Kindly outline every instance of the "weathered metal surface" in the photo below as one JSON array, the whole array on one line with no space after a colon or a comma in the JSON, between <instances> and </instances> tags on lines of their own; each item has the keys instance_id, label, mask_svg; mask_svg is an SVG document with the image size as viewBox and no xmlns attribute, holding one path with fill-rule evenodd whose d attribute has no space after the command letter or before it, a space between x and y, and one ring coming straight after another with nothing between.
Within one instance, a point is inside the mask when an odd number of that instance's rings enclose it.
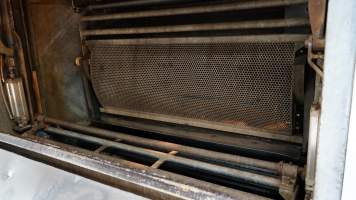
<instances>
[{"instance_id":1,"label":"weathered metal surface","mask_svg":"<svg viewBox=\"0 0 356 200\"><path fill-rule=\"evenodd\" d=\"M10 109L5 97L5 92L3 86L4 79L3 72L5 63L5 59L2 52L0 54L0 83L1 81L0 88L1 86L0 91L1 95L0 100L0 131L12 132L12 128L13 124L10 120L11 114ZM5 1L1 1L0 4L0 20L1 30L0 28L2 38L0 40L0 49L1 47L0 53L2 51L6 51L8 53L12 53L13 55L13 52L8 52L8 48L7 44L12 44L8 40L8 34L10 31L8 20L7 10L5 6ZM5 38L6 40L6 47L5 45L3 40L1 40Z\"/></svg>"},{"instance_id":2,"label":"weathered metal surface","mask_svg":"<svg viewBox=\"0 0 356 200\"><path fill-rule=\"evenodd\" d=\"M78 133L57 128L47 127L43 130L64 136L92 142L103 146L96 150L96 152L101 151L106 148L116 148L124 151L133 152L137 154L149 156L158 159L151 167L156 168L166 162L171 162L181 164L186 166L190 166L196 169L200 169L218 174L223 174L227 176L233 177L250 182L267 186L278 187L281 195L286 199L290 200L295 199L298 189L297 181L298 167L293 165L282 163L275 163L252 159L244 157L229 155L197 148L187 147L182 145L149 139L142 138L96 128L83 126L48 118L45 118L44 121L61 127L86 133L97 137L82 135ZM252 170L265 169L273 171L280 176L280 180L277 184L273 184L273 181L267 177L254 174L250 174L239 170L232 170L228 168L211 164L207 164L203 162L192 159L187 159L182 157L177 153L182 154L190 155L197 158L208 159L214 159L216 163L218 160L228 163L238 165L243 168L243 165L250 166ZM98 138L101 137L116 139L114 141ZM130 145L126 145L125 142L129 142ZM170 153L163 153L162 150ZM136 143L139 147L135 147Z\"/></svg>"},{"instance_id":3,"label":"weathered metal surface","mask_svg":"<svg viewBox=\"0 0 356 200\"><path fill-rule=\"evenodd\" d=\"M0 55L13 56L13 49L6 47L2 41L0 39Z\"/></svg>"},{"instance_id":4,"label":"weathered metal surface","mask_svg":"<svg viewBox=\"0 0 356 200\"><path fill-rule=\"evenodd\" d=\"M274 78L287 77L289 82L295 79L288 74L284 74L290 67L282 66L272 72L282 72L265 79L259 76L262 74L267 76L273 74L263 70L269 68L269 63L277 61L270 66L276 66L284 62L278 58L288 58L296 52L281 56L271 61L261 61L262 68L259 62L251 63L261 58L271 58L274 50L282 52L291 49L277 45L284 42L288 44L305 40L309 22L303 9L307 1L278 1L215 2L211 1L202 1L191 3L176 1L168 6L163 4L169 1L154 1L157 5L149 8L144 1L116 2L112 4L99 3L88 8L81 18L81 37L90 50L91 79L96 96L103 108L103 113L140 117L174 123L202 125L206 128L217 127L221 130L237 133L234 127L260 128L275 133L292 134L292 105L284 107L281 104L294 104L293 91L284 80L274 80ZM260 85L270 89L276 86L265 86L270 80L280 83L278 91L265 98L251 93L268 94L266 90L258 91ZM300 143L301 137L284 138L270 134L265 134L271 139L281 138L285 141ZM269 102L267 107L271 109L267 111L261 106L267 98ZM232 70L240 70L239 63L250 69L237 72ZM122 6L133 6L128 10L115 9ZM283 97L277 106L273 98ZM231 10L240 10L246 14L235 12L233 18ZM229 47L236 44L237 48L228 52ZM299 15L288 14L290 8ZM266 47L262 42L270 42L272 46ZM234 89L230 90L228 85L237 85ZM143 3L148 7L134 7ZM245 85L258 86L246 89ZM260 55L248 54L249 50ZM109 6L113 9L99 10ZM259 75L249 73L255 70ZM264 134L250 134L254 136L260 136ZM233 94L232 90L238 91L238 94ZM251 79L256 83L248 83ZM231 106L224 108L223 104ZM243 53L237 52L241 48ZM249 66L256 66L256 70ZM223 109L230 111L224 113ZM233 81L228 77L234 77ZM189 90L184 92L182 88Z\"/></svg>"},{"instance_id":5,"label":"weathered metal surface","mask_svg":"<svg viewBox=\"0 0 356 200\"><path fill-rule=\"evenodd\" d=\"M215 130L225 131L238 134L251 136L271 139L290 142L295 143L302 143L302 138L298 136L288 136L282 135L277 132L263 130L250 127L246 126L241 127L231 126L227 126L230 124L218 123L211 121L200 120L194 119L187 119L187 118L171 116L152 113L126 110L114 108L115 107L106 107L100 109L102 113L139 118L159 121L164 122L168 122L177 124L186 125L197 127L201 127L210 129Z\"/></svg>"},{"instance_id":6,"label":"weathered metal surface","mask_svg":"<svg viewBox=\"0 0 356 200\"><path fill-rule=\"evenodd\" d=\"M176 25L163 26L145 27L124 28L108 29L86 30L82 30L81 33L82 36L90 36L107 35L130 34L158 33L179 32L200 31L204 31L215 30L213 31L222 30L250 29L260 29L290 27L299 27L306 26L310 23L307 19L299 18L295 18L297 19L267 20L252 21L234 22L212 23L198 24Z\"/></svg>"},{"instance_id":7,"label":"weathered metal surface","mask_svg":"<svg viewBox=\"0 0 356 200\"><path fill-rule=\"evenodd\" d=\"M326 0L309 0L308 3L309 16L312 33L312 36L313 40L317 41L318 40L323 39L323 38L325 34L325 27L326 13L326 9L327 5ZM315 45L318 46L320 45Z\"/></svg>"},{"instance_id":8,"label":"weathered metal surface","mask_svg":"<svg viewBox=\"0 0 356 200\"><path fill-rule=\"evenodd\" d=\"M72 130L83 131L92 135L101 137L105 137L113 139L118 139L121 141L126 141L131 143L129 144L135 144L143 146L157 150L162 150L170 152L172 151L176 151L184 154L202 157L202 158L213 159L236 164L242 167L248 167L249 166L257 170L259 169L257 168L270 170L280 174L283 167L283 163L271 162L234 155L221 153L213 151L201 149L163 141L144 138L125 134L113 131L106 130L93 127L84 126L63 121L49 118L45 118L44 122Z\"/></svg>"},{"instance_id":9,"label":"weathered metal surface","mask_svg":"<svg viewBox=\"0 0 356 200\"><path fill-rule=\"evenodd\" d=\"M5 200L42 200L46 199L55 200L88 200L117 200L118 198L121 200L145 200L146 198L99 183L62 170L57 169L48 165L34 161L16 154L5 151L0 149L0 156L1 160L0 165L0 199Z\"/></svg>"},{"instance_id":10,"label":"weathered metal surface","mask_svg":"<svg viewBox=\"0 0 356 200\"><path fill-rule=\"evenodd\" d=\"M113 8L130 6L136 6L149 5L153 5L163 3L172 3L180 1L178 0L135 0L133 1L117 2L111 3L94 5L90 5L87 7L89 11L90 10L98 9Z\"/></svg>"},{"instance_id":11,"label":"weathered metal surface","mask_svg":"<svg viewBox=\"0 0 356 200\"><path fill-rule=\"evenodd\" d=\"M13 122L11 121L7 111L7 109L4 102L4 100L1 96L0 101L0 131L3 132L12 132L13 124ZM2 95L1 93L0 95Z\"/></svg>"},{"instance_id":12,"label":"weathered metal surface","mask_svg":"<svg viewBox=\"0 0 356 200\"><path fill-rule=\"evenodd\" d=\"M323 78L324 74L322 67L317 64L318 62L319 64L318 60L320 61L322 60L323 62L323 58L324 58L322 54L314 54L313 51L313 45L311 40L310 38L308 42L307 40L308 53L308 57L307 59L308 63L312 69L316 72L316 74L322 78Z\"/></svg>"},{"instance_id":13,"label":"weathered metal surface","mask_svg":"<svg viewBox=\"0 0 356 200\"><path fill-rule=\"evenodd\" d=\"M40 91L40 86L39 86L37 73L36 71L32 71L32 78L34 94L36 101L37 108L37 112L40 116L41 115L43 114L42 103L41 103L42 101Z\"/></svg>"},{"instance_id":14,"label":"weathered metal surface","mask_svg":"<svg viewBox=\"0 0 356 200\"><path fill-rule=\"evenodd\" d=\"M5 66L5 59L4 57L0 55L0 71L1 87L0 86L1 100L2 100L1 102L3 105L8 115L8 118L12 120L13 118L13 117L6 93L5 92L4 85L3 85L5 82L4 68Z\"/></svg>"},{"instance_id":15,"label":"weathered metal surface","mask_svg":"<svg viewBox=\"0 0 356 200\"><path fill-rule=\"evenodd\" d=\"M187 141L194 141L203 143L207 143L214 146L215 145L236 149L236 152L248 152L254 155L261 155L257 158L263 159L267 158L271 160L283 160L291 162L300 163L304 162L301 153L301 149L300 144L282 143L279 141L275 141L267 139L252 137L247 137L243 135L239 135L232 133L220 132L213 130L204 130L196 128L184 126L170 125L165 123L143 120L138 119L134 120L123 117L103 115L100 117L101 123L110 124L121 127L124 127L136 130L145 131L159 134L163 136L173 137Z\"/></svg>"},{"instance_id":16,"label":"weathered metal surface","mask_svg":"<svg viewBox=\"0 0 356 200\"><path fill-rule=\"evenodd\" d=\"M13 31L11 27L11 24L8 1L6 0L4 0L0 2L0 11L1 18L0 16L1 24L2 38L0 38L5 40L1 42L5 42L6 47L13 48L14 43L13 42L12 33Z\"/></svg>"},{"instance_id":17,"label":"weathered metal surface","mask_svg":"<svg viewBox=\"0 0 356 200\"><path fill-rule=\"evenodd\" d=\"M70 1L65 0L61 3L57 1L44 1L33 0L26 1L28 17L34 49L35 55L35 67L39 80L41 95L43 102L43 111L51 116L73 121L81 121L87 119L87 113L83 89L79 71L74 64L74 60L80 53L81 48L78 27L79 21L79 17L73 12Z\"/></svg>"},{"instance_id":18,"label":"weathered metal surface","mask_svg":"<svg viewBox=\"0 0 356 200\"><path fill-rule=\"evenodd\" d=\"M43 39L44 35L37 36L37 34L44 34L40 32L46 29L38 26L37 21L45 22L46 26L50 26L47 20L40 19L39 16L46 17L44 13L40 14L34 13L38 7L32 10L32 15L37 16L35 21L32 22L36 24L33 33L36 35L35 38L42 40L44 47L43 46L39 48L39 58L42 72L41 74L43 79L41 83L44 87L43 90L46 95L47 113L51 116L62 118L70 118L70 120L78 120L85 119L83 112L77 110L73 112L73 111L79 105L83 106L84 104L81 97L81 94L78 95L78 91L81 91L79 86L75 83L73 85L77 85L71 91L68 86L73 86L71 81L77 81L76 71L73 72L71 68L73 65L67 61L74 61L74 59L68 59L72 56L63 56L68 52L63 50L68 44L72 45L73 41L69 35L74 36L70 30L71 34L67 35L66 31L62 32L61 31L51 36L55 40L49 39L46 44ZM71 21L75 21L75 23L65 26L59 27L64 30L68 30L75 29L74 26L78 19L69 17ZM66 109L68 105L73 105L73 98L78 105ZM74 55L75 46L69 54ZM50 13L50 19L54 19L54 14ZM46 8L46 13L50 10ZM54 85L49 85L46 83L51 83ZM35 7L39 5L30 5ZM74 42L74 46L78 43ZM52 91L50 90L56 89L56 91ZM68 78L68 75L73 78ZM76 115L73 118L73 113ZM70 72L68 74L68 68ZM57 79L55 80L49 80L51 79Z\"/></svg>"},{"instance_id":19,"label":"weathered metal surface","mask_svg":"<svg viewBox=\"0 0 356 200\"><path fill-rule=\"evenodd\" d=\"M210 171L214 173L232 177L255 184L259 184L275 188L279 188L281 181L277 178L256 174L245 171L225 167L207 163L191 159L183 158L185 157L176 156L153 150L145 148L115 142L95 137L77 133L72 131L50 127L43 129L46 131L55 133L60 135L91 142L99 144L105 146L113 147L120 150L132 152L138 154L144 155L150 157L160 159L164 159L171 162L188 166L190 166L196 169L202 169L200 170Z\"/></svg>"},{"instance_id":20,"label":"weathered metal surface","mask_svg":"<svg viewBox=\"0 0 356 200\"><path fill-rule=\"evenodd\" d=\"M60 5L71 6L72 4L72 0L28 0L28 2L30 2L32 4L50 5Z\"/></svg>"},{"instance_id":21,"label":"weathered metal surface","mask_svg":"<svg viewBox=\"0 0 356 200\"><path fill-rule=\"evenodd\" d=\"M292 42L273 42L269 43L249 42L243 43L232 41L227 43L199 44L187 44L179 43L173 44L117 45L113 42L90 41L89 49L91 53L90 62L91 81L96 95L103 107L102 112L117 115L121 115L200 127L291 142L300 142L299 136L281 136L279 135L291 133L293 96L291 92L293 85L293 67L295 56L294 51L296 44Z\"/></svg>"},{"instance_id":22,"label":"weathered metal surface","mask_svg":"<svg viewBox=\"0 0 356 200\"><path fill-rule=\"evenodd\" d=\"M74 147L70 148L64 145L42 139L38 140L32 137L28 136L31 141L4 134L0 134L0 145L21 152L27 155L41 160L45 160L53 162L63 167L69 168L83 174L89 175L93 178L103 181L109 182L126 190L133 191L145 196L156 199L238 199L242 200L247 199L267 199L255 195L230 189L205 182L198 181L190 178L172 174L162 171L159 173L154 169L126 161L109 158L106 160L101 159L106 156L96 154L95 152L87 152Z\"/></svg>"},{"instance_id":23,"label":"weathered metal surface","mask_svg":"<svg viewBox=\"0 0 356 200\"><path fill-rule=\"evenodd\" d=\"M150 10L135 12L126 12L115 14L104 15L92 16L85 16L81 17L81 21L88 21L111 20L147 17L152 17L178 15L193 14L212 13L210 12L236 11L248 9L265 8L295 5L305 3L308 1L304 0L275 0L271 1L263 0L253 0L255 1L231 2L227 2L220 4L216 4L209 5L188 7L176 8L165 9L155 10ZM93 7L89 7L89 9L93 9ZM111 8L115 7L113 4ZM106 8L109 5L105 5Z\"/></svg>"}]
</instances>

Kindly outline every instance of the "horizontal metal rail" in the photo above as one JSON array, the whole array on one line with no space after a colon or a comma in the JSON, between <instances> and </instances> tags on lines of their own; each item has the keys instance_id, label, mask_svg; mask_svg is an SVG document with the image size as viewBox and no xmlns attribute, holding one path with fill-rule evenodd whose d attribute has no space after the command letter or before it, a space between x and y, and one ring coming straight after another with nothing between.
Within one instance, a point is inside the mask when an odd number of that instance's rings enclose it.
<instances>
[{"instance_id":1,"label":"horizontal metal rail","mask_svg":"<svg viewBox=\"0 0 356 200\"><path fill-rule=\"evenodd\" d=\"M100 111L104 113L115 115L125 116L143 119L153 120L163 122L173 123L175 124L186 125L196 127L207 128L207 129L223 131L238 134L271 139L289 142L294 143L302 143L302 137L298 136L283 135L283 134L272 132L250 127L248 128L242 128L225 124L223 123L204 120L184 118L185 117L172 116L161 114L142 112L123 109L119 109L112 107L107 107L103 108L100 108Z\"/></svg>"},{"instance_id":2,"label":"horizontal metal rail","mask_svg":"<svg viewBox=\"0 0 356 200\"><path fill-rule=\"evenodd\" d=\"M290 27L307 26L309 23L308 19L300 18L292 18L290 19L266 20L260 20L237 22L209 23L201 24L174 25L168 26L139 27L127 28L102 29L86 30L82 30L81 33L82 36L93 36L108 35L131 34L137 34L158 33L181 32L199 31L220 30L226 30L249 29L277 28Z\"/></svg>"},{"instance_id":3,"label":"horizontal metal rail","mask_svg":"<svg viewBox=\"0 0 356 200\"><path fill-rule=\"evenodd\" d=\"M143 148L107 140L87 135L81 134L71 131L50 127L48 127L43 130L55 133L60 135L74 138L86 141L91 142L105 146L112 147L117 149L126 151L155 158L158 160L163 160L203 170L212 172L213 173L235 178L259 185L262 185L278 189L281 184L281 180L277 178L262 175L240 170L216 165L186 158L181 157L170 154Z\"/></svg>"},{"instance_id":4,"label":"horizontal metal rail","mask_svg":"<svg viewBox=\"0 0 356 200\"><path fill-rule=\"evenodd\" d=\"M300 42L304 43L304 42L310 35L298 34L276 34L274 35L262 35L240 36L227 36L205 37L192 37L170 38L150 38L128 39L104 40L88 40L85 42L89 45L141 45L162 44L208 44L231 43L241 43L250 42L257 43L262 42L260 43L267 42Z\"/></svg>"},{"instance_id":5,"label":"horizontal metal rail","mask_svg":"<svg viewBox=\"0 0 356 200\"><path fill-rule=\"evenodd\" d=\"M63 121L49 118L45 118L45 122L50 124L55 125L72 130L77 131L85 132L97 136L118 139L132 143L146 146L147 147L159 149L167 151L176 151L180 153L197 156L208 159L214 158L213 159L231 163L239 165L249 166L255 168L265 169L278 173L280 173L283 163L278 163L266 161L240 156L222 153L217 152L198 148L191 147L178 144L167 142L135 136L125 134L121 133L92 127L84 126Z\"/></svg>"},{"instance_id":6,"label":"horizontal metal rail","mask_svg":"<svg viewBox=\"0 0 356 200\"><path fill-rule=\"evenodd\" d=\"M131 0L129 1L119 2L103 4L93 5L89 5L87 8L87 10L103 9L110 8L118 8L132 6L137 6L150 5L154 5L162 3L168 3L177 2L180 0Z\"/></svg>"},{"instance_id":7,"label":"horizontal metal rail","mask_svg":"<svg viewBox=\"0 0 356 200\"><path fill-rule=\"evenodd\" d=\"M90 16L82 16L81 19L83 21L91 21L110 20L114 20L134 18L150 17L169 16L177 15L194 14L210 13L215 12L232 11L236 11L248 9L263 8L269 7L286 6L305 3L308 1L304 0L276 0L272 1L262 0L256 0L252 1L248 1L236 2L214 5L214 4L198 6L190 7L185 7L165 9L155 10L138 11L134 12L129 12L110 14Z\"/></svg>"},{"instance_id":8,"label":"horizontal metal rail","mask_svg":"<svg viewBox=\"0 0 356 200\"><path fill-rule=\"evenodd\" d=\"M103 123L126 128L154 133L164 136L179 138L189 141L194 141L209 144L221 145L230 148L235 148L244 151L254 152L255 155L260 153L266 156L266 158L273 158L276 160L288 160L288 162L299 162L304 158L301 158L301 149L300 144L293 144L277 141L272 141L267 139L246 137L243 135L239 135L211 130L210 131L183 126L174 126L164 123L141 120L131 120L124 117L102 114L100 117L100 122Z\"/></svg>"}]
</instances>

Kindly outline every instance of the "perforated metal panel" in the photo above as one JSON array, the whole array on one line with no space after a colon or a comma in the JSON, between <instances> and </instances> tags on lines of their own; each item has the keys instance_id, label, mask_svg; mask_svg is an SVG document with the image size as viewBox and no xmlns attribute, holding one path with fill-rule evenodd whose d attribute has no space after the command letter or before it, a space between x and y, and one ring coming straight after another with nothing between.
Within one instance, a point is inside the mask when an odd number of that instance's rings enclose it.
<instances>
[{"instance_id":1,"label":"perforated metal panel","mask_svg":"<svg viewBox=\"0 0 356 200\"><path fill-rule=\"evenodd\" d=\"M295 44L292 42L270 43L235 43L213 44L173 44L129 45L91 44L89 48L91 52L91 75L93 87L98 98L103 107L113 107L127 110L183 117L189 119L197 119L223 123L227 126L246 127L254 127L285 132L290 132L292 123L292 97L294 52Z\"/></svg>"}]
</instances>

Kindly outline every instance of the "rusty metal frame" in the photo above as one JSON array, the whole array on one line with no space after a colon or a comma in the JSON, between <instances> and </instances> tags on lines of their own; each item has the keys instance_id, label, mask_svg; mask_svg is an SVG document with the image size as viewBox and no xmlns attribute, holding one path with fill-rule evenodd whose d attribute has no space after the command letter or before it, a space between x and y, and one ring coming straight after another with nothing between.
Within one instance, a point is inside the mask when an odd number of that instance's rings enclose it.
<instances>
[{"instance_id":1,"label":"rusty metal frame","mask_svg":"<svg viewBox=\"0 0 356 200\"><path fill-rule=\"evenodd\" d=\"M90 142L101 145L95 152L100 152L108 148L113 148L138 154L148 156L157 160L151 167L156 169L165 162L171 162L184 165L222 175L233 177L255 184L279 189L280 194L287 199L294 199L297 192L297 177L300 170L297 166L281 162L271 162L235 155L228 154L197 148L162 141L129 135L122 133L91 127L75 124L51 118L42 118L43 122L53 126L44 126L44 131L54 133L66 137L74 138ZM241 170L208 163L180 156L180 154L188 155L208 160L212 158L223 163L228 163L239 166L243 169L265 172L267 171L278 176L279 178L260 174L256 174Z\"/></svg>"},{"instance_id":2,"label":"rusty metal frame","mask_svg":"<svg viewBox=\"0 0 356 200\"><path fill-rule=\"evenodd\" d=\"M152 148L162 150L169 152L175 151L181 153L189 155L198 156L204 158L209 158L214 157L214 159L232 163L249 168L259 169L263 169L262 171L268 170L272 171L277 174L282 174L281 170L283 167L284 163L280 162L279 163L275 162L265 161L231 154L221 153L214 151L191 147L173 143L167 142L135 136L108 130L91 127L84 126L63 121L51 118L45 118L43 122L55 125L72 130L77 131L84 131L89 134L95 136L117 139L121 141L127 141L133 144L137 144L148 148Z\"/></svg>"},{"instance_id":3,"label":"rusty metal frame","mask_svg":"<svg viewBox=\"0 0 356 200\"><path fill-rule=\"evenodd\" d=\"M160 137L165 137L178 139L190 142L204 143L215 148L229 149L233 152L248 152L254 155L262 155L257 158L262 159L267 157L272 160L283 160L287 162L302 163L304 159L301 153L302 151L300 144L295 144L283 142L276 140L265 139L263 138L249 137L245 135L241 135L213 130L208 130L186 126L173 125L165 123L141 119L132 119L132 118L109 115L102 113L99 120L94 121L95 124L105 125L109 124L116 127L123 127L130 130L144 131L147 132L152 133Z\"/></svg>"},{"instance_id":4,"label":"rusty metal frame","mask_svg":"<svg viewBox=\"0 0 356 200\"><path fill-rule=\"evenodd\" d=\"M85 45L98 44L122 45L141 44L165 44L180 43L189 44L204 43L247 42L269 42L296 41L304 43L307 38L307 34L279 34L257 35L223 36L194 37L146 38L124 39L115 39L95 40L96 36L117 36L131 34L161 33L220 30L244 29L261 28L300 27L309 26L309 20L305 18L297 18L257 20L217 23L190 24L167 26L157 26L141 27L119 28L89 29L90 22L94 22L108 20L115 20L139 18L194 14L208 13L265 8L301 5L307 4L308 0L269 0L265 1L257 0L242 2L222 2L219 4L192 5L176 8L168 8L147 10L128 12L123 11L118 13L110 14L98 14L100 9L114 8L118 8L141 5L166 3L171 1L163 1L159 0L145 1L138 0L127 2L118 2L106 4L88 5L81 18L82 28L80 31L82 40ZM287 135L275 134L272 132L268 132L256 130L249 131L227 127L209 122L204 124L203 129L207 126L217 128L221 131L231 132L249 136L260 137L299 144L303 143L303 138L298 135ZM148 119L154 116L147 117L146 113L134 113L131 111L105 107L100 110L102 114L108 114L133 117ZM179 124L197 124L201 125L202 123L190 120L182 121L174 119L170 116L158 116L159 119L165 119L157 121L173 123L182 122Z\"/></svg>"},{"instance_id":5,"label":"rusty metal frame","mask_svg":"<svg viewBox=\"0 0 356 200\"><path fill-rule=\"evenodd\" d=\"M218 174L232 177L249 182L255 184L259 184L270 187L275 188L279 188L281 181L277 178L256 174L245 171L225 167L207 163L174 155L169 153L165 153L158 151L153 150L146 148L139 147L109 140L103 139L96 137L78 133L73 131L62 129L50 127L46 127L43 131L55 133L62 136L78 139L98 144L107 147L112 147L119 150L127 151L157 159L158 160L162 160L192 167L198 169L212 172ZM118 137L119 140L123 137Z\"/></svg>"}]
</instances>

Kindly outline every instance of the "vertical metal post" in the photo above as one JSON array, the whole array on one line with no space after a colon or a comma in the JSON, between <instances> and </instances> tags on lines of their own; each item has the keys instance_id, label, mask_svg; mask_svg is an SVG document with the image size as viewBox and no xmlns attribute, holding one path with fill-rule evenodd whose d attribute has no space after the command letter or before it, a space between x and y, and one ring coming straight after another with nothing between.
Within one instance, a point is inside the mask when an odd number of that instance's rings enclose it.
<instances>
[{"instance_id":1,"label":"vertical metal post","mask_svg":"<svg viewBox=\"0 0 356 200\"><path fill-rule=\"evenodd\" d=\"M353 82L356 57L356 0L329 0L326 36L326 47L325 56L323 92L321 107L320 128L317 155L316 177L314 199L317 200L333 200L341 198L347 139L349 132L349 122Z\"/></svg>"}]
</instances>

